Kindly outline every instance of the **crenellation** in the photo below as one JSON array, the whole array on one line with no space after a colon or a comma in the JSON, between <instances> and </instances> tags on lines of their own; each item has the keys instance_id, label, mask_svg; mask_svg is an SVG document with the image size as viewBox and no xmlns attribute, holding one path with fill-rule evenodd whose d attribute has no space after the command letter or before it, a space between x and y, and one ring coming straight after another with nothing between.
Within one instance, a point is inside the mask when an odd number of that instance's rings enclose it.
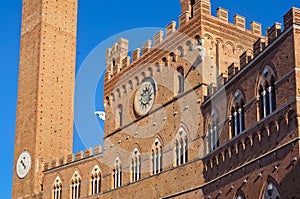
<instances>
[{"instance_id":1,"label":"crenellation","mask_svg":"<svg viewBox=\"0 0 300 199\"><path fill-rule=\"evenodd\" d=\"M108 48L106 51L106 67L108 75L108 79L112 78L113 76L117 74L121 71L123 67L123 62L122 64L123 59L127 57L128 55L128 49L129 45L128 40L124 39L125 38L120 38L118 41L118 43L113 44L112 48Z\"/></svg>"},{"instance_id":2,"label":"crenellation","mask_svg":"<svg viewBox=\"0 0 300 199\"><path fill-rule=\"evenodd\" d=\"M156 46L162 42L163 42L164 38L164 33L161 29L159 32L154 35L154 46Z\"/></svg>"},{"instance_id":3,"label":"crenellation","mask_svg":"<svg viewBox=\"0 0 300 199\"><path fill-rule=\"evenodd\" d=\"M217 78L217 88L220 88L221 87L227 82L228 78L228 74L224 73L221 73Z\"/></svg>"},{"instance_id":4,"label":"crenellation","mask_svg":"<svg viewBox=\"0 0 300 199\"><path fill-rule=\"evenodd\" d=\"M290 9L284 16L284 29L286 29L292 25L293 24L295 24L300 25L300 9L294 7Z\"/></svg>"},{"instance_id":5,"label":"crenellation","mask_svg":"<svg viewBox=\"0 0 300 199\"><path fill-rule=\"evenodd\" d=\"M143 55L151 50L152 46L152 41L151 40L147 40L147 41L143 43L142 48L142 55Z\"/></svg>"},{"instance_id":6,"label":"crenellation","mask_svg":"<svg viewBox=\"0 0 300 199\"><path fill-rule=\"evenodd\" d=\"M84 156L85 158L90 157L93 155L93 149L91 148L89 148L84 151Z\"/></svg>"},{"instance_id":7,"label":"crenellation","mask_svg":"<svg viewBox=\"0 0 300 199\"><path fill-rule=\"evenodd\" d=\"M217 18L219 18L220 19L228 22L228 10L227 10L223 8L219 7L218 9L217 7Z\"/></svg>"},{"instance_id":8,"label":"crenellation","mask_svg":"<svg viewBox=\"0 0 300 199\"><path fill-rule=\"evenodd\" d=\"M131 64L130 62L131 58L128 56L126 57L122 60L122 65L121 70L125 69L127 67Z\"/></svg>"},{"instance_id":9,"label":"crenellation","mask_svg":"<svg viewBox=\"0 0 300 199\"><path fill-rule=\"evenodd\" d=\"M228 68L228 79L230 79L238 72L238 68L235 63L232 63Z\"/></svg>"},{"instance_id":10,"label":"crenellation","mask_svg":"<svg viewBox=\"0 0 300 199\"><path fill-rule=\"evenodd\" d=\"M140 58L141 54L141 50L142 49L139 48L135 49L132 53L132 62L134 62Z\"/></svg>"},{"instance_id":11,"label":"crenellation","mask_svg":"<svg viewBox=\"0 0 300 199\"><path fill-rule=\"evenodd\" d=\"M102 153L103 152L102 147L101 145L97 145L99 146L95 146L94 149L94 155L98 155Z\"/></svg>"},{"instance_id":12,"label":"crenellation","mask_svg":"<svg viewBox=\"0 0 300 199\"><path fill-rule=\"evenodd\" d=\"M269 44L273 41L280 35L281 31L281 23L276 22L272 27L267 29L267 33L268 41Z\"/></svg>"},{"instance_id":13,"label":"crenellation","mask_svg":"<svg viewBox=\"0 0 300 199\"><path fill-rule=\"evenodd\" d=\"M65 164L66 162L66 158L65 157L61 157L59 160L59 164L58 162L59 166L60 166Z\"/></svg>"},{"instance_id":14,"label":"crenellation","mask_svg":"<svg viewBox=\"0 0 300 199\"><path fill-rule=\"evenodd\" d=\"M188 23L190 19L190 15L191 16L189 12L187 11L183 13L179 16L179 27L181 27Z\"/></svg>"},{"instance_id":15,"label":"crenellation","mask_svg":"<svg viewBox=\"0 0 300 199\"><path fill-rule=\"evenodd\" d=\"M176 23L177 22L173 21L171 22L167 25L166 26L166 37L167 37L171 36L175 31L176 33Z\"/></svg>"},{"instance_id":16,"label":"crenellation","mask_svg":"<svg viewBox=\"0 0 300 199\"><path fill-rule=\"evenodd\" d=\"M210 0L196 0L194 6L194 16L202 15L203 14L207 15L211 15L211 5Z\"/></svg>"},{"instance_id":17,"label":"crenellation","mask_svg":"<svg viewBox=\"0 0 300 199\"><path fill-rule=\"evenodd\" d=\"M70 163L74 161L74 154L69 154L67 157L67 163Z\"/></svg>"},{"instance_id":18,"label":"crenellation","mask_svg":"<svg viewBox=\"0 0 300 199\"><path fill-rule=\"evenodd\" d=\"M50 169L50 165L47 161L47 163L44 163L44 171L45 171Z\"/></svg>"},{"instance_id":19,"label":"crenellation","mask_svg":"<svg viewBox=\"0 0 300 199\"><path fill-rule=\"evenodd\" d=\"M76 161L80 160L84 158L84 152L82 151L78 152L76 154Z\"/></svg>"},{"instance_id":20,"label":"crenellation","mask_svg":"<svg viewBox=\"0 0 300 199\"><path fill-rule=\"evenodd\" d=\"M262 33L262 25L260 23L253 21L250 23L250 29L252 32L253 33L257 35L261 35Z\"/></svg>"},{"instance_id":21,"label":"crenellation","mask_svg":"<svg viewBox=\"0 0 300 199\"><path fill-rule=\"evenodd\" d=\"M52 162L51 160L50 166L51 168L55 168L57 165L57 160L53 160Z\"/></svg>"},{"instance_id":22,"label":"crenellation","mask_svg":"<svg viewBox=\"0 0 300 199\"><path fill-rule=\"evenodd\" d=\"M265 37L261 37L253 44L253 48L254 56L258 55L267 45L267 38Z\"/></svg>"},{"instance_id":23,"label":"crenellation","mask_svg":"<svg viewBox=\"0 0 300 199\"><path fill-rule=\"evenodd\" d=\"M240 69L241 69L247 65L250 61L252 58L252 54L250 52L246 51L240 56Z\"/></svg>"},{"instance_id":24,"label":"crenellation","mask_svg":"<svg viewBox=\"0 0 300 199\"><path fill-rule=\"evenodd\" d=\"M247 29L246 28L246 18L240 15L236 14L234 17L234 24L239 28L243 30Z\"/></svg>"}]
</instances>

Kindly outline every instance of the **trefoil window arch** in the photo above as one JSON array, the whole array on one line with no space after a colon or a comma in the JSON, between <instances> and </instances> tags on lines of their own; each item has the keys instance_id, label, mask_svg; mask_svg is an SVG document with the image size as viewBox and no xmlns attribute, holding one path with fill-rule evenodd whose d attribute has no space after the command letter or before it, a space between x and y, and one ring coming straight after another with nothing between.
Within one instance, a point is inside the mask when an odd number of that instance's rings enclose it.
<instances>
[{"instance_id":1,"label":"trefoil window arch","mask_svg":"<svg viewBox=\"0 0 300 199\"><path fill-rule=\"evenodd\" d=\"M117 188L121 186L122 184L122 167L121 162L119 157L117 157L114 162L113 174L113 178L114 188Z\"/></svg>"},{"instance_id":2,"label":"trefoil window arch","mask_svg":"<svg viewBox=\"0 0 300 199\"><path fill-rule=\"evenodd\" d=\"M91 180L90 184L91 188L90 187L91 193L91 195L99 194L101 191L101 173L100 169L98 165L96 165L93 169L91 173Z\"/></svg>"},{"instance_id":3,"label":"trefoil window arch","mask_svg":"<svg viewBox=\"0 0 300 199\"><path fill-rule=\"evenodd\" d=\"M61 199L62 197L62 182L59 176L55 179L55 181L53 187L53 199Z\"/></svg>"},{"instance_id":4,"label":"trefoil window arch","mask_svg":"<svg viewBox=\"0 0 300 199\"><path fill-rule=\"evenodd\" d=\"M78 172L77 170L73 175L71 182L71 197L72 199L76 199L80 198L81 186L81 178L79 173Z\"/></svg>"},{"instance_id":5,"label":"trefoil window arch","mask_svg":"<svg viewBox=\"0 0 300 199\"><path fill-rule=\"evenodd\" d=\"M175 160L175 166L179 166L185 164L188 160L188 138L185 130L181 127L178 131L175 138L174 150Z\"/></svg>"},{"instance_id":6,"label":"trefoil window arch","mask_svg":"<svg viewBox=\"0 0 300 199\"><path fill-rule=\"evenodd\" d=\"M259 91L259 107L260 119L262 119L266 117L271 113L276 110L276 99L275 80L275 76L274 72L271 68L267 66L263 71L263 73L260 78Z\"/></svg>"},{"instance_id":7,"label":"trefoil window arch","mask_svg":"<svg viewBox=\"0 0 300 199\"><path fill-rule=\"evenodd\" d=\"M141 156L139 151L136 147L132 155L131 164L132 181L132 182L136 182L136 181L140 180L141 176Z\"/></svg>"},{"instance_id":8,"label":"trefoil window arch","mask_svg":"<svg viewBox=\"0 0 300 199\"><path fill-rule=\"evenodd\" d=\"M152 170L152 174L154 175L160 173L162 170L162 146L160 141L158 140L160 139L156 139L152 147L151 154Z\"/></svg>"},{"instance_id":9,"label":"trefoil window arch","mask_svg":"<svg viewBox=\"0 0 300 199\"><path fill-rule=\"evenodd\" d=\"M237 90L234 95L234 97L231 108L231 136L232 138L238 135L244 130L245 126L244 115L245 117L244 110L244 99L243 95L240 90Z\"/></svg>"}]
</instances>

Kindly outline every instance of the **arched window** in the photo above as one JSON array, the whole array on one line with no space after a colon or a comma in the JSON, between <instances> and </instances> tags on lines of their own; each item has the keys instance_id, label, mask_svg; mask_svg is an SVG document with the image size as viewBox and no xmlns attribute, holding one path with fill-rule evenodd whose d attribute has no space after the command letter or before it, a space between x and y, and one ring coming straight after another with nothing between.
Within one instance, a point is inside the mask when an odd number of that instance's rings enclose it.
<instances>
[{"instance_id":1,"label":"arched window","mask_svg":"<svg viewBox=\"0 0 300 199\"><path fill-rule=\"evenodd\" d=\"M123 125L123 107L120 103L120 105L118 105L118 107L116 115L116 122L117 128L121 128Z\"/></svg>"},{"instance_id":2,"label":"arched window","mask_svg":"<svg viewBox=\"0 0 300 199\"><path fill-rule=\"evenodd\" d=\"M62 197L62 182L59 176L58 176L55 181L53 187L53 199L61 199Z\"/></svg>"},{"instance_id":3,"label":"arched window","mask_svg":"<svg viewBox=\"0 0 300 199\"><path fill-rule=\"evenodd\" d=\"M136 147L132 155L131 164L132 180L132 182L136 182L136 181L140 180L141 172L141 156L139 151Z\"/></svg>"},{"instance_id":4,"label":"arched window","mask_svg":"<svg viewBox=\"0 0 300 199\"><path fill-rule=\"evenodd\" d=\"M209 130L207 134L208 134L208 147L210 152L214 150L219 147L219 117L218 113L214 110L211 112L211 116L209 126Z\"/></svg>"},{"instance_id":5,"label":"arched window","mask_svg":"<svg viewBox=\"0 0 300 199\"><path fill-rule=\"evenodd\" d=\"M244 129L244 98L241 92L242 91L237 90L234 95L234 97L231 108L231 136L232 138L240 134Z\"/></svg>"},{"instance_id":6,"label":"arched window","mask_svg":"<svg viewBox=\"0 0 300 199\"><path fill-rule=\"evenodd\" d=\"M90 185L91 195L99 194L101 191L101 173L100 169L98 165L96 165L93 169L91 173L91 178Z\"/></svg>"},{"instance_id":7,"label":"arched window","mask_svg":"<svg viewBox=\"0 0 300 199\"><path fill-rule=\"evenodd\" d=\"M175 158L175 165L178 166L179 166L186 163L188 160L188 138L186 133L184 129L183 128L179 128L178 132L175 138L174 150Z\"/></svg>"},{"instance_id":8,"label":"arched window","mask_svg":"<svg viewBox=\"0 0 300 199\"><path fill-rule=\"evenodd\" d=\"M156 139L152 147L151 154L152 170L152 174L154 175L161 172L162 170L162 147L160 142L159 139Z\"/></svg>"},{"instance_id":9,"label":"arched window","mask_svg":"<svg viewBox=\"0 0 300 199\"><path fill-rule=\"evenodd\" d=\"M119 158L120 157L117 157L114 162L113 174L113 178L114 188L117 188L121 186L122 184L122 171L121 162Z\"/></svg>"},{"instance_id":10,"label":"arched window","mask_svg":"<svg viewBox=\"0 0 300 199\"><path fill-rule=\"evenodd\" d=\"M76 199L80 198L81 184L81 178L79 173L78 172L77 170L73 175L71 182L71 197L72 199Z\"/></svg>"},{"instance_id":11,"label":"arched window","mask_svg":"<svg viewBox=\"0 0 300 199\"><path fill-rule=\"evenodd\" d=\"M178 80L178 92L179 94L184 92L184 80L185 82L184 74L184 70L182 66L181 66L177 68L178 76L177 74Z\"/></svg>"},{"instance_id":12,"label":"arched window","mask_svg":"<svg viewBox=\"0 0 300 199\"><path fill-rule=\"evenodd\" d=\"M266 67L263 71L263 73L260 78L259 91L259 105L260 119L262 119L269 115L271 113L276 110L276 101L275 82L275 75L273 71L270 67Z\"/></svg>"},{"instance_id":13,"label":"arched window","mask_svg":"<svg viewBox=\"0 0 300 199\"><path fill-rule=\"evenodd\" d=\"M270 182L269 182L264 191L263 198L264 199L280 199L280 195L278 190L274 183Z\"/></svg>"}]
</instances>

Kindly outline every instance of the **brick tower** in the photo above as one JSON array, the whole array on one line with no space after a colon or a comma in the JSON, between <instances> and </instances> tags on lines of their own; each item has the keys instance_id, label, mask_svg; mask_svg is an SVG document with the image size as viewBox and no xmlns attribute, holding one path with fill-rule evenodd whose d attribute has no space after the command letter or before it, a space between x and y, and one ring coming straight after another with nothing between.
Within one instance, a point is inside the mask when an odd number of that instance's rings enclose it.
<instances>
[{"instance_id":1,"label":"brick tower","mask_svg":"<svg viewBox=\"0 0 300 199\"><path fill-rule=\"evenodd\" d=\"M43 192L43 182L42 169L43 163L57 157L65 156L72 152L73 132L73 119L74 89L76 50L77 0L23 0L20 60L18 81L18 92L17 109L14 163L13 186L13 198L20 198Z\"/></svg>"}]
</instances>

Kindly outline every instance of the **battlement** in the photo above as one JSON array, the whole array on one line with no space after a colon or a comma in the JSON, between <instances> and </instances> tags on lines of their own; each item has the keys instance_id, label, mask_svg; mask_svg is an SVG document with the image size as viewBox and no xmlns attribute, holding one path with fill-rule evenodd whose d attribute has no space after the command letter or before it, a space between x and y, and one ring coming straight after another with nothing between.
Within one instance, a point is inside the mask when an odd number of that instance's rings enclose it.
<instances>
[{"instance_id":1,"label":"battlement","mask_svg":"<svg viewBox=\"0 0 300 199\"><path fill-rule=\"evenodd\" d=\"M244 67L266 47L276 39L281 33L281 23L276 23L266 31L266 36L262 36L262 25L259 23L254 21L250 22L250 29L246 29L246 18L238 14L234 15L234 22L230 24L228 17L228 10L221 8L217 8L217 16L211 16L211 10L210 1L202 0L196 0L193 6L193 15L191 15L190 11L185 10L179 17L179 27L176 27L176 22L172 21L166 25L165 30L161 30L154 35L152 40L149 39L142 44L142 49L138 48L133 51L131 56L132 60L128 55L128 47L129 41L125 39L121 38L118 43L113 45L113 47L108 49L106 58L107 68L107 73L106 80L108 80L119 73L125 68L136 62L146 54L151 53L152 48L159 49L163 44L173 39L172 34L175 38L182 33L186 28L190 21L201 15L201 20L213 20L220 24L220 23L224 23L224 27L234 30L242 31L250 37L255 37L259 39L253 44L253 49L245 49L238 62L232 63L228 68L226 76L222 70L223 77L218 78L224 82L233 77L240 70ZM293 24L300 24L300 8L293 8L284 15L284 29L286 29ZM168 65L169 56L161 59L162 64ZM219 84L217 85L212 85L209 93L213 94ZM183 49L182 52L177 52L181 49L173 49L183 57L186 52ZM190 49L197 44L191 44ZM181 3L190 2L182 0Z\"/></svg>"},{"instance_id":2,"label":"battlement","mask_svg":"<svg viewBox=\"0 0 300 199\"><path fill-rule=\"evenodd\" d=\"M149 39L143 43L141 48L136 48L132 53L130 58L128 54L128 49L129 41L121 37L118 42L113 45L112 48L107 49L106 54L106 67L107 69L106 80L110 80L116 75L124 69L134 63L141 58L146 54L151 51L151 49L157 47L167 40L171 38L174 33L179 33L183 31L185 26L191 21L195 18L201 15L205 16L209 18L225 24L223 25L231 28L235 28L245 32L245 34L248 34L260 37L262 32L261 24L253 21L250 24L250 30L246 29L246 18L240 15L236 14L234 17L234 23L230 23L228 17L228 10L221 8L217 8L217 17L211 15L211 6L209 0L196 0L193 6L193 13L191 16L191 11L185 10L179 17L179 24L178 28L176 21L172 21L165 26L165 31L161 30L155 34L152 39ZM181 3L184 4L189 1L182 0Z\"/></svg>"},{"instance_id":3,"label":"battlement","mask_svg":"<svg viewBox=\"0 0 300 199\"><path fill-rule=\"evenodd\" d=\"M54 160L50 162L44 163L44 171L46 171L55 168L70 164L85 159L102 154L103 152L101 144L93 148L89 148L84 151L81 151L74 154L69 154L68 156L59 158L58 160Z\"/></svg>"},{"instance_id":4,"label":"battlement","mask_svg":"<svg viewBox=\"0 0 300 199\"><path fill-rule=\"evenodd\" d=\"M124 39L125 38L120 38L118 42L118 43L113 44L112 48L107 49L106 52L106 67L108 75L108 79L109 78L118 73L130 64L130 58L128 55L128 40Z\"/></svg>"},{"instance_id":5,"label":"battlement","mask_svg":"<svg viewBox=\"0 0 300 199\"><path fill-rule=\"evenodd\" d=\"M217 78L217 85L213 84L208 85L207 89L208 97L212 96L214 93L228 81L232 78L252 60L257 56L268 46L282 34L282 27L281 23L275 22L274 25L269 28L267 28L266 33L267 36L261 36L253 45L253 54L247 51L244 52L240 57L240 63L233 63L228 67L227 74L220 74ZM284 20L284 30L286 30L291 26L294 24L300 25L300 9L298 8L292 8L285 14L283 18ZM256 24L251 24L255 29ZM258 25L256 28L258 29Z\"/></svg>"}]
</instances>

